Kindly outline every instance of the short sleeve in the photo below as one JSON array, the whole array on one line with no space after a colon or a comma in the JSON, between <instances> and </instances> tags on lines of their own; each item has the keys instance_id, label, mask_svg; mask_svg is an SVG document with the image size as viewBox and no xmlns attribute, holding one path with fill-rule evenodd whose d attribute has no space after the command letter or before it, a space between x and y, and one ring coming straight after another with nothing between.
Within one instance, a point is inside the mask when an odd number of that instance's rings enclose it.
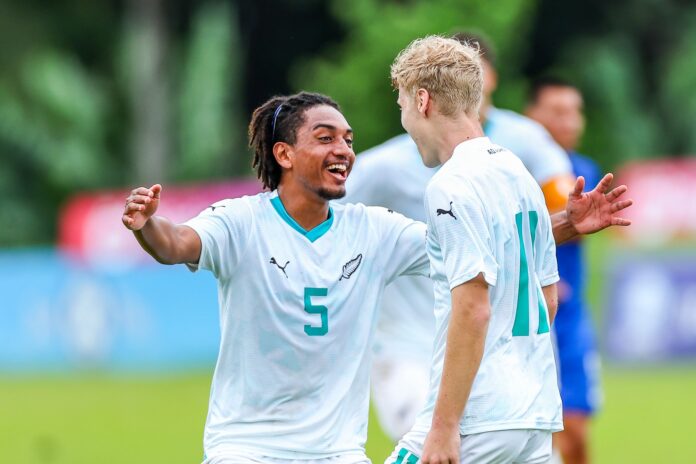
<instances>
[{"instance_id":1,"label":"short sleeve","mask_svg":"<svg viewBox=\"0 0 696 464\"><path fill-rule=\"evenodd\" d=\"M559 280L558 268L557 265L555 240L553 236L550 216L545 208L540 211L540 219L536 230L537 238L535 245L535 263L540 285L543 287L553 284Z\"/></svg>"},{"instance_id":2,"label":"short sleeve","mask_svg":"<svg viewBox=\"0 0 696 464\"><path fill-rule=\"evenodd\" d=\"M539 185L544 185L555 177L564 176L572 176L572 166L565 151L556 143L548 132L540 125L530 120L528 129L519 138L519 146L509 146L510 149L520 158L527 169L532 175Z\"/></svg>"},{"instance_id":3,"label":"short sleeve","mask_svg":"<svg viewBox=\"0 0 696 464\"><path fill-rule=\"evenodd\" d=\"M451 289L474 278L482 273L487 283L492 286L496 286L498 266L494 252L494 243L488 217L483 204L476 194L466 186L458 185L456 189L448 189L441 183L431 183L426 192L426 206L433 235L431 239L436 241L441 251L446 275Z\"/></svg>"},{"instance_id":4,"label":"short sleeve","mask_svg":"<svg viewBox=\"0 0 696 464\"><path fill-rule=\"evenodd\" d=\"M197 264L190 263L186 265L194 272L200 269L210 270L218 279L224 279L229 277L240 263L248 244L251 235L253 216L249 205L243 197L239 199L226 200L216 203L207 208L197 216L184 223L184 225L191 227L200 237L202 244L201 257Z\"/></svg>"},{"instance_id":5,"label":"short sleeve","mask_svg":"<svg viewBox=\"0 0 696 464\"><path fill-rule=\"evenodd\" d=\"M407 218L400 214L381 207L372 207L368 208L377 216L379 222L381 250L388 253L384 256L386 281L390 282L400 276L408 275L429 276L430 267L425 245L426 227L424 223Z\"/></svg>"}]
</instances>

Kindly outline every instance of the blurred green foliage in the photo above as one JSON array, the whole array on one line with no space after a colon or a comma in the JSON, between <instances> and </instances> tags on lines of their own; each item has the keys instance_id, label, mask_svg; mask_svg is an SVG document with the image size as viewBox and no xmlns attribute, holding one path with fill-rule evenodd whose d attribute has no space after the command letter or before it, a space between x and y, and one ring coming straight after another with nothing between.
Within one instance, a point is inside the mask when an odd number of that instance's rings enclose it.
<instances>
[{"instance_id":1,"label":"blurred green foliage","mask_svg":"<svg viewBox=\"0 0 696 464\"><path fill-rule=\"evenodd\" d=\"M205 0L56 1L8 0L0 3L0 222L0 247L53 242L60 205L76 191L101 188L127 189L137 183L182 182L251 174L244 130L251 108L273 94L302 89L325 92L338 100L356 131L356 149L360 152L402 131L388 70L396 54L413 39L427 34L471 30L484 33L497 47L500 84L493 100L497 106L522 111L528 78L542 74L559 74L578 83L585 94L588 124L582 148L609 170L632 159L696 153L696 4L679 0L565 0L499 0L493 4L482 0L356 0L348 4L337 0Z\"/></svg>"},{"instance_id":2,"label":"blurred green foliage","mask_svg":"<svg viewBox=\"0 0 696 464\"><path fill-rule=\"evenodd\" d=\"M245 145L242 132L241 109L237 103L230 98L231 90L241 86L238 55L241 47L235 29L238 19L231 15L230 8L223 4L213 4L202 8L194 21L192 37L185 54L176 114L179 120L178 143L182 156L176 167L175 178L181 180L213 178L222 166L226 172L238 172L240 166L232 166L230 153Z\"/></svg>"},{"instance_id":3,"label":"blurred green foliage","mask_svg":"<svg viewBox=\"0 0 696 464\"><path fill-rule=\"evenodd\" d=\"M496 44L500 65L501 79L505 79L508 91L497 96L502 100L508 100L516 93L508 90L520 87L519 70L519 57L524 44L525 29L534 4L533 0L499 0L493 8L486 0L470 0L465 2L454 0L422 0L405 2L370 0L355 0L348 9L343 2L336 0L333 4L336 17L345 23L350 32L345 43L327 49L318 57L301 62L293 69L292 78L297 88L309 89L330 95L338 101L356 133L356 150L361 151L403 131L400 126L396 95L390 84L389 69L396 55L415 38L430 34L447 34L461 30L482 32Z\"/></svg>"},{"instance_id":4,"label":"blurred green foliage","mask_svg":"<svg viewBox=\"0 0 696 464\"><path fill-rule=\"evenodd\" d=\"M0 220L5 226L0 229L0 246L11 246L53 241L59 208L69 195L88 189L120 188L142 182L185 181L222 177L241 170L230 153L245 145L239 108L234 97L240 93L241 70L238 22L234 8L225 2L209 2L198 5L190 21L190 28L173 32L159 24L166 20L165 3L150 0L122 5L119 16L103 17L109 9L108 1L85 8L82 2L68 2L45 9L41 2L11 2L0 7L0 24L9 26L0 35L17 45L13 50L5 40L0 48L13 52L0 60L5 66L0 69ZM101 26L100 34L112 37L89 45L92 36L79 34ZM62 28L51 22L51 14L56 15ZM151 162L159 151L161 159ZM86 49L97 47L98 53Z\"/></svg>"}]
</instances>

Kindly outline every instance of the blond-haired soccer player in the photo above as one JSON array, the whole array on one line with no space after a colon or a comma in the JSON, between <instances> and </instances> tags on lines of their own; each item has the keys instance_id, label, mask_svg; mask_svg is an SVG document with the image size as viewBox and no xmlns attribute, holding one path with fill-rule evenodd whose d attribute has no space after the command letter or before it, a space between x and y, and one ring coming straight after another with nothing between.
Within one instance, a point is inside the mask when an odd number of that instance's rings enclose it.
<instances>
[{"instance_id":1,"label":"blond-haired soccer player","mask_svg":"<svg viewBox=\"0 0 696 464\"><path fill-rule=\"evenodd\" d=\"M546 462L551 456L551 433L562 429L562 415L552 346L549 331L557 308L556 283L558 276L551 223L542 191L516 155L485 137L478 117L482 98L483 72L478 49L447 38L432 36L412 42L394 61L391 72L393 84L398 90L402 125L415 141L425 166L441 166L426 188L427 246L435 292L436 331L428 401L410 432L399 442L388 463L522 462Z\"/></svg>"},{"instance_id":2,"label":"blond-haired soccer player","mask_svg":"<svg viewBox=\"0 0 696 464\"><path fill-rule=\"evenodd\" d=\"M383 430L395 441L401 438L412 426L427 397L431 350L434 336L433 295L432 283L428 277L408 276L396 280L385 289L375 341L372 377L372 402ZM476 43L479 47L484 72L483 101L480 112L484 133L492 142L506 147L518 156L543 190L548 209L553 212L563 207L573 183L572 168L565 152L553 139L540 123L512 111L493 106L493 94L497 86L496 59L494 47L484 37L466 33L459 33L453 37L463 43ZM418 221L426 221L423 199L427 183L437 170L423 165L415 143L408 134L401 134L358 155L347 184L347 196L341 201L386 207Z\"/></svg>"}]
</instances>

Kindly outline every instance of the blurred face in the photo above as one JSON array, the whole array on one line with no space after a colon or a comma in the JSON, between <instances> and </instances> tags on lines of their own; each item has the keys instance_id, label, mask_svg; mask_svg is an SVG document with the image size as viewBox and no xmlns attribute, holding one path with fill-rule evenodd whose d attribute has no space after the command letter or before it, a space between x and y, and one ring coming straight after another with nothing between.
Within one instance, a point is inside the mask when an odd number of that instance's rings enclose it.
<instances>
[{"instance_id":1,"label":"blurred face","mask_svg":"<svg viewBox=\"0 0 696 464\"><path fill-rule=\"evenodd\" d=\"M542 89L536 101L529 106L527 112L528 116L542 124L561 147L568 151L575 149L584 130L583 99L579 92L572 87L556 86L550 86Z\"/></svg>"},{"instance_id":2,"label":"blurred face","mask_svg":"<svg viewBox=\"0 0 696 464\"><path fill-rule=\"evenodd\" d=\"M483 87L484 105L488 106L490 103L492 95L497 87L497 82L498 78L497 73L494 67L485 58L481 60L483 71Z\"/></svg>"},{"instance_id":3,"label":"blurred face","mask_svg":"<svg viewBox=\"0 0 696 464\"><path fill-rule=\"evenodd\" d=\"M434 167L439 165L440 163L436 153L428 149L428 136L429 132L426 119L419 108L419 101L423 102L423 95L413 95L407 91L400 87L397 102L400 108L401 114L401 124L414 141L418 149L424 164L429 167ZM425 92L422 88L419 92Z\"/></svg>"},{"instance_id":4,"label":"blurred face","mask_svg":"<svg viewBox=\"0 0 696 464\"><path fill-rule=\"evenodd\" d=\"M297 130L296 141L293 145L289 145L287 151L287 160L280 163L283 167L289 168L289 175L294 182L298 182L307 190L325 200L338 199L346 195L345 182L355 160L355 155L352 148L353 140L353 132L343 115L333 107L323 105L313 107L305 111L304 115L305 121Z\"/></svg>"}]
</instances>

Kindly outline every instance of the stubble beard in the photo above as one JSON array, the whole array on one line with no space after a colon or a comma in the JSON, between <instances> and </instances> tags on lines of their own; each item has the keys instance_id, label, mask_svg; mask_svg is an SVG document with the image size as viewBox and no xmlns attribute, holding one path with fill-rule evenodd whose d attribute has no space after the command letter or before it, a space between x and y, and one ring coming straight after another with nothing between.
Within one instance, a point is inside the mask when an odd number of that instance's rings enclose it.
<instances>
[{"instance_id":1,"label":"stubble beard","mask_svg":"<svg viewBox=\"0 0 696 464\"><path fill-rule=\"evenodd\" d=\"M346 194L345 185L337 190L330 190L322 187L318 189L317 194L320 197L328 201L343 198Z\"/></svg>"}]
</instances>

